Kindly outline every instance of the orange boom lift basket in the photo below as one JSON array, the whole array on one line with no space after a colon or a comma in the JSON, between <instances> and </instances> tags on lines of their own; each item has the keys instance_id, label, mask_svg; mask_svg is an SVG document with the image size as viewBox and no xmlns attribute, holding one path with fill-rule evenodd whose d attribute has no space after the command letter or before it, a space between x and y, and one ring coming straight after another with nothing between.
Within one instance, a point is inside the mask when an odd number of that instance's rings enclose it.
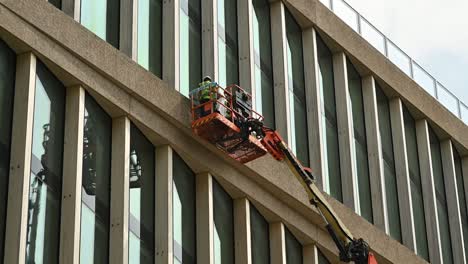
<instances>
[{"instance_id":1,"label":"orange boom lift basket","mask_svg":"<svg viewBox=\"0 0 468 264\"><path fill-rule=\"evenodd\" d=\"M190 93L192 121L191 127L194 133L215 145L237 161L245 163L264 155L268 152L254 135L241 136L241 129L235 124L241 124L237 121L252 118L263 120L263 116L254 111L251 105L252 100L251 95L237 85L232 85L225 88L213 83L214 84L199 88ZM209 92L209 100L200 100L202 92ZM209 88L209 91L204 90Z\"/></svg>"}]
</instances>

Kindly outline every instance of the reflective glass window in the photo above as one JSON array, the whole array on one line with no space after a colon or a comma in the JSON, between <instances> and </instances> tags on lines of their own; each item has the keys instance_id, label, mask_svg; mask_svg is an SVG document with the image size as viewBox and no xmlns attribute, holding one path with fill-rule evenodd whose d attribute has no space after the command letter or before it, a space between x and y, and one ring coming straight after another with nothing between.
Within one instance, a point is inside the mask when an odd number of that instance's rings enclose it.
<instances>
[{"instance_id":1,"label":"reflective glass window","mask_svg":"<svg viewBox=\"0 0 468 264\"><path fill-rule=\"evenodd\" d=\"M330 264L330 262L328 260L319 249L318 251L318 263L321 264Z\"/></svg>"},{"instance_id":2,"label":"reflective glass window","mask_svg":"<svg viewBox=\"0 0 468 264\"><path fill-rule=\"evenodd\" d=\"M10 156L11 134L14 94L16 61L16 54L0 39L0 153L3 153L0 156L0 260L3 259L4 247L4 240L6 221L7 200L8 194L8 183Z\"/></svg>"},{"instance_id":3,"label":"reflective glass window","mask_svg":"<svg viewBox=\"0 0 468 264\"><path fill-rule=\"evenodd\" d=\"M64 138L65 88L42 63L38 61L36 72L36 85L34 101L34 114L30 179L26 252L26 263L58 263L59 247L60 213L62 185L63 142Z\"/></svg>"},{"instance_id":4,"label":"reflective glass window","mask_svg":"<svg viewBox=\"0 0 468 264\"><path fill-rule=\"evenodd\" d=\"M456 174L457 188L459 202L461 221L463 236L464 239L465 255L468 264L468 216L467 209L468 211L468 206L465 194L465 189L463 173L462 166L462 162L459 154L455 148L454 151L454 161Z\"/></svg>"},{"instance_id":5,"label":"reflective glass window","mask_svg":"<svg viewBox=\"0 0 468 264\"><path fill-rule=\"evenodd\" d=\"M154 263L154 243L155 189L155 155L154 148L151 142L132 124L131 126L129 178L129 213L129 263L134 264L147 264Z\"/></svg>"},{"instance_id":6,"label":"reflective glass window","mask_svg":"<svg viewBox=\"0 0 468 264\"><path fill-rule=\"evenodd\" d=\"M80 256L80 263L86 264L95 263L108 263L109 244L110 184L111 162L111 151L112 119L97 103L89 94L86 94L85 101L84 133L83 146L82 194L81 225Z\"/></svg>"},{"instance_id":7,"label":"reflective glass window","mask_svg":"<svg viewBox=\"0 0 468 264\"><path fill-rule=\"evenodd\" d=\"M183 264L192 264L196 263L196 207L195 202L196 198L195 191L195 175L180 157L175 152L173 155L173 237L174 263Z\"/></svg>"},{"instance_id":8,"label":"reflective glass window","mask_svg":"<svg viewBox=\"0 0 468 264\"><path fill-rule=\"evenodd\" d=\"M334 79L333 64L332 54L318 34L317 35L318 71L319 89L321 104L320 114L324 139L323 144L325 170L321 173L325 181L324 187L325 191L338 200L342 202L342 190L341 181L339 144L337 122L336 105Z\"/></svg>"},{"instance_id":9,"label":"reflective glass window","mask_svg":"<svg viewBox=\"0 0 468 264\"><path fill-rule=\"evenodd\" d=\"M428 245L426 231L426 225L422 189L420 168L416 132L415 121L407 109L403 107L404 120L407 155L411 187L412 205L414 221L416 245L416 253L420 256L429 261Z\"/></svg>"},{"instance_id":10,"label":"reflective glass window","mask_svg":"<svg viewBox=\"0 0 468 264\"><path fill-rule=\"evenodd\" d=\"M59 9L61 9L61 0L49 0L50 3Z\"/></svg>"},{"instance_id":11,"label":"reflective glass window","mask_svg":"<svg viewBox=\"0 0 468 264\"><path fill-rule=\"evenodd\" d=\"M137 62L143 67L158 76L162 78L162 0L138 0L138 11L137 30L138 28L137 37Z\"/></svg>"},{"instance_id":12,"label":"reflective glass window","mask_svg":"<svg viewBox=\"0 0 468 264\"><path fill-rule=\"evenodd\" d=\"M390 235L396 240L401 241L401 229L399 209L395 165L391 123L389 101L387 97L376 82L377 109L378 113L379 127L382 151L382 160L384 175L387 211Z\"/></svg>"},{"instance_id":13,"label":"reflective glass window","mask_svg":"<svg viewBox=\"0 0 468 264\"><path fill-rule=\"evenodd\" d=\"M446 198L444 176L443 172L441 152L439 139L432 129L433 128L429 128L429 133L431 153L432 165L435 189L436 193L437 214L439 223L439 228L442 251L443 261L445 263L453 263L450 233L450 229L448 215L447 203Z\"/></svg>"},{"instance_id":14,"label":"reflective glass window","mask_svg":"<svg viewBox=\"0 0 468 264\"><path fill-rule=\"evenodd\" d=\"M198 83L200 83L202 76L201 70L202 68L201 27L201 0L180 0L180 10L179 38L180 43L179 54L180 63L179 61L180 79L179 88L181 93L187 97L191 90L197 88Z\"/></svg>"},{"instance_id":15,"label":"reflective glass window","mask_svg":"<svg viewBox=\"0 0 468 264\"><path fill-rule=\"evenodd\" d=\"M220 184L215 180L213 180L213 200L214 230L213 234L214 248L214 264L234 264L234 226L233 203L232 198L225 192Z\"/></svg>"},{"instance_id":16,"label":"reflective glass window","mask_svg":"<svg viewBox=\"0 0 468 264\"><path fill-rule=\"evenodd\" d=\"M289 230L285 227L285 234L286 254L286 264L303 264L302 246L300 243Z\"/></svg>"},{"instance_id":17,"label":"reflective glass window","mask_svg":"<svg viewBox=\"0 0 468 264\"><path fill-rule=\"evenodd\" d=\"M227 0L217 0L218 22L218 70L219 76L217 82L224 87L233 84L238 84L238 58L237 25L237 1Z\"/></svg>"},{"instance_id":18,"label":"reflective glass window","mask_svg":"<svg viewBox=\"0 0 468 264\"><path fill-rule=\"evenodd\" d=\"M373 221L369 173L367 147L367 143L365 121L363 99L361 77L352 64L348 61L347 63L349 91L351 107L354 139L353 143L355 159L355 166L358 197L358 213L370 222Z\"/></svg>"},{"instance_id":19,"label":"reflective glass window","mask_svg":"<svg viewBox=\"0 0 468 264\"><path fill-rule=\"evenodd\" d=\"M291 131L290 147L296 155L299 160L307 167L309 164L309 156L308 145L307 124L304 73L303 57L302 38L302 31L299 25L294 19L287 9L285 13L286 19L287 55L287 72L289 88L288 95L287 95L289 102L289 119Z\"/></svg>"},{"instance_id":20,"label":"reflective glass window","mask_svg":"<svg viewBox=\"0 0 468 264\"><path fill-rule=\"evenodd\" d=\"M251 203L250 205L250 218L251 240L251 244L252 264L270 264L270 257L269 234L269 224L266 220Z\"/></svg>"},{"instance_id":21,"label":"reflective glass window","mask_svg":"<svg viewBox=\"0 0 468 264\"><path fill-rule=\"evenodd\" d=\"M87 28L95 34L117 48L119 47L119 35L120 25L119 27L120 19L119 20L120 12L120 0L81 0L81 24Z\"/></svg>"},{"instance_id":22,"label":"reflective glass window","mask_svg":"<svg viewBox=\"0 0 468 264\"><path fill-rule=\"evenodd\" d=\"M268 0L252 0L253 7L252 12L253 33L254 63L255 95L255 101L256 111L264 116L264 124L269 127L275 128L274 103L273 75L272 66L271 28L270 19L270 9Z\"/></svg>"}]
</instances>

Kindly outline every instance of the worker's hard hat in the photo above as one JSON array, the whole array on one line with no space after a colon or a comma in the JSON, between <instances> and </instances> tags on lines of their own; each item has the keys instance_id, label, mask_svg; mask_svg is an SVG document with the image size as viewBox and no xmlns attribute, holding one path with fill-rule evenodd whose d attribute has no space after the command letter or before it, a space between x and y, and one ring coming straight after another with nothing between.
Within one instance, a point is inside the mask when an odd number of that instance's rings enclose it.
<instances>
[{"instance_id":1,"label":"worker's hard hat","mask_svg":"<svg viewBox=\"0 0 468 264\"><path fill-rule=\"evenodd\" d=\"M212 81L211 77L209 76L205 76L203 79L203 81Z\"/></svg>"}]
</instances>

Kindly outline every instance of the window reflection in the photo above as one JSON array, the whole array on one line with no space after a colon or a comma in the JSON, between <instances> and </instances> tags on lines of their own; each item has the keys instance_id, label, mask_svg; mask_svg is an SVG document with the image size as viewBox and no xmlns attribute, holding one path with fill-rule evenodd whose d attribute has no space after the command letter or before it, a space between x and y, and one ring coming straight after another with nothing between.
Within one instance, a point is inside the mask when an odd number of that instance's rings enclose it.
<instances>
[{"instance_id":1,"label":"window reflection","mask_svg":"<svg viewBox=\"0 0 468 264\"><path fill-rule=\"evenodd\" d=\"M302 246L300 243L289 230L285 226L286 256L286 264L303 264Z\"/></svg>"},{"instance_id":2,"label":"window reflection","mask_svg":"<svg viewBox=\"0 0 468 264\"><path fill-rule=\"evenodd\" d=\"M454 147L453 151L455 167L457 186L458 195L460 212L462 229L463 235L465 251L465 256L468 264L468 222L467 203L465 193L465 180L463 176L462 161L458 152Z\"/></svg>"},{"instance_id":3,"label":"window reflection","mask_svg":"<svg viewBox=\"0 0 468 264\"><path fill-rule=\"evenodd\" d=\"M214 180L213 181L213 187L214 233L214 264L234 264L234 226L233 203L232 198L223 189L221 185Z\"/></svg>"},{"instance_id":4,"label":"window reflection","mask_svg":"<svg viewBox=\"0 0 468 264\"><path fill-rule=\"evenodd\" d=\"M117 48L119 47L119 33L120 0L81 0L81 24L87 28L95 34L112 45Z\"/></svg>"},{"instance_id":5,"label":"window reflection","mask_svg":"<svg viewBox=\"0 0 468 264\"><path fill-rule=\"evenodd\" d=\"M266 220L251 203L250 206L251 243L252 264L270 264L270 256L269 233L269 224Z\"/></svg>"}]
</instances>

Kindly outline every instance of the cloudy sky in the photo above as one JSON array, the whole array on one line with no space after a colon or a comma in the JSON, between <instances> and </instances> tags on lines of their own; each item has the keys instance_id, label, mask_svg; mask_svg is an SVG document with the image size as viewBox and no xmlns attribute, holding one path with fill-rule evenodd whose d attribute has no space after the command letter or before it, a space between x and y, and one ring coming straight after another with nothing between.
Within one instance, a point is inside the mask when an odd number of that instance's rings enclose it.
<instances>
[{"instance_id":1,"label":"cloudy sky","mask_svg":"<svg viewBox=\"0 0 468 264\"><path fill-rule=\"evenodd\" d=\"M464 102L468 105L468 0L345 0L352 6L423 67Z\"/></svg>"}]
</instances>

